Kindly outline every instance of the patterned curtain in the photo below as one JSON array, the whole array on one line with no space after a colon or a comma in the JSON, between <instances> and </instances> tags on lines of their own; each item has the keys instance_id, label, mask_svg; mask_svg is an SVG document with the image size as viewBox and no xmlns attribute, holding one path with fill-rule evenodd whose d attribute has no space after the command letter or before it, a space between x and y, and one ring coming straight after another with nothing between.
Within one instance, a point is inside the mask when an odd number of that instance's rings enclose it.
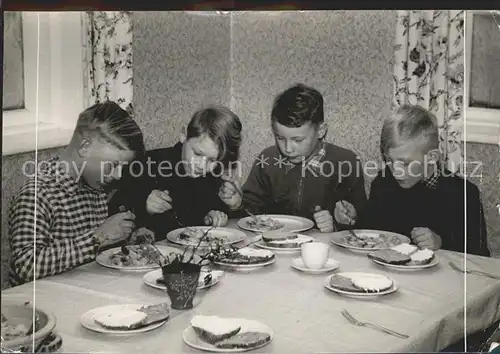
<instances>
[{"instance_id":1,"label":"patterned curtain","mask_svg":"<svg viewBox=\"0 0 500 354\"><path fill-rule=\"evenodd\" d=\"M85 12L83 17L84 49L84 62L85 66L84 81L87 102L85 106L108 100L115 101L133 116L133 109L132 100L133 94L132 45L132 32L131 13L122 11L108 12Z\"/></svg>"},{"instance_id":2,"label":"patterned curtain","mask_svg":"<svg viewBox=\"0 0 500 354\"><path fill-rule=\"evenodd\" d=\"M397 11L397 20L395 54L394 81L395 86L394 103L395 107L406 103L422 106L435 114L439 121L441 149L445 166L453 172L462 173L463 154L461 148L461 139L463 120L462 112L464 80L463 49L464 27L464 11L454 10L413 10L409 11Z\"/></svg>"}]
</instances>

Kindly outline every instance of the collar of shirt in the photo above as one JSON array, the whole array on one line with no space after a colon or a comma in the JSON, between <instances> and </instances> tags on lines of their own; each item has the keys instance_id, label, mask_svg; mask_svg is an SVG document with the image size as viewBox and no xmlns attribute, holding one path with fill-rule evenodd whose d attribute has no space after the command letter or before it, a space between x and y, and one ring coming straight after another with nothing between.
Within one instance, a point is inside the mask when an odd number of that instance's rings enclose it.
<instances>
[{"instance_id":1,"label":"collar of shirt","mask_svg":"<svg viewBox=\"0 0 500 354\"><path fill-rule=\"evenodd\" d=\"M76 181L68 172L68 168L72 168L66 163L61 162L58 156L51 158L45 162L42 168L40 168L40 172L44 177L48 177L55 180L58 185L70 195L76 194L79 189L84 189L89 191L93 193L99 193L99 192L87 186L82 182Z\"/></svg>"},{"instance_id":2,"label":"collar of shirt","mask_svg":"<svg viewBox=\"0 0 500 354\"><path fill-rule=\"evenodd\" d=\"M325 157L326 153L325 143L321 141L319 149L316 152L311 155L307 161L304 161L300 164L304 167L312 168L312 169L316 170L321 168L321 160ZM295 165L287 162L286 167L286 173L298 165Z\"/></svg>"}]
</instances>

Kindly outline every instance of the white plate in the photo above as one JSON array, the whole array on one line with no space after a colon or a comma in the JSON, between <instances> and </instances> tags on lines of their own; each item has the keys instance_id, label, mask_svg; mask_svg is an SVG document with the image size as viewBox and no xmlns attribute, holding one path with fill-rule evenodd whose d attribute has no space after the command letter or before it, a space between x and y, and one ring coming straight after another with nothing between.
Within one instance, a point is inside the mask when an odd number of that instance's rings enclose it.
<instances>
[{"instance_id":1,"label":"white plate","mask_svg":"<svg viewBox=\"0 0 500 354\"><path fill-rule=\"evenodd\" d=\"M185 343L191 347L201 350L205 351L214 352L242 352L254 350L263 347L267 345L273 340L274 334L273 330L268 326L264 324L257 321L251 320L246 320L242 319L241 324L244 329L244 331L242 327L242 332L256 331L259 332L268 333L270 336L270 340L258 346L250 348L244 348L224 349L218 348L214 345L208 343L199 338L199 337L191 326L187 327L183 332L182 338Z\"/></svg>"},{"instance_id":2,"label":"white plate","mask_svg":"<svg viewBox=\"0 0 500 354\"><path fill-rule=\"evenodd\" d=\"M378 274L358 272L342 272L344 273L339 273L331 275L325 278L324 283L324 287L333 292L343 295L351 297L364 297L362 298L371 297L375 297L390 294L396 292L399 288L395 281L388 277L393 282L393 286L387 290L375 293L365 293L353 292L340 289L330 286L330 280L332 277L340 275L345 277L350 278L369 275L378 275Z\"/></svg>"},{"instance_id":3,"label":"white plate","mask_svg":"<svg viewBox=\"0 0 500 354\"><path fill-rule=\"evenodd\" d=\"M229 228L222 227L218 227L210 230L209 235L219 238L220 237L226 241L221 242L221 245L229 245L237 243L242 241L246 239L246 234L240 230ZM184 240L178 239L179 235L187 228L180 228L167 233L167 240L180 245L187 246L196 246L198 242L196 241ZM204 231L210 228L209 226L193 226L188 229L198 230L202 230ZM210 247L206 243L202 243L199 248Z\"/></svg>"},{"instance_id":4,"label":"white plate","mask_svg":"<svg viewBox=\"0 0 500 354\"><path fill-rule=\"evenodd\" d=\"M334 244L340 247L346 248L354 251L365 252L371 252L377 250L390 248L388 247L383 248L379 247L367 248L357 247L349 245L344 242L344 237L351 235L347 229L343 231L333 233L330 241ZM385 234L389 236L394 236L400 239L404 243L409 243L411 242L409 238L403 235L391 232L385 231L373 230L362 229L358 230L353 230L357 235L370 234Z\"/></svg>"},{"instance_id":5,"label":"white plate","mask_svg":"<svg viewBox=\"0 0 500 354\"><path fill-rule=\"evenodd\" d=\"M439 261L436 256L435 254L434 257L430 263L418 265L413 264L407 265L398 265L386 263L379 260L371 259L374 262L381 265L386 267L400 270L411 271L424 269L436 266L438 263L439 265Z\"/></svg>"},{"instance_id":6,"label":"white plate","mask_svg":"<svg viewBox=\"0 0 500 354\"><path fill-rule=\"evenodd\" d=\"M265 249L271 250L275 252L284 253L296 252L301 250L301 247L289 248L274 247L270 245L262 240L258 241L258 242L254 243L255 246L260 248ZM309 240L305 242L311 242L315 240L315 238L310 236L306 235L299 234L299 236L304 238Z\"/></svg>"},{"instance_id":7,"label":"white plate","mask_svg":"<svg viewBox=\"0 0 500 354\"><path fill-rule=\"evenodd\" d=\"M262 215L255 215L258 216L269 217L278 221L282 223L284 227L278 230L286 231L295 232L301 232L306 231L314 227L314 222L306 218L290 215L264 214ZM261 233L270 230L256 228L251 226L247 223L253 216L249 216L239 220L237 224L242 229L249 231L257 232Z\"/></svg>"},{"instance_id":8,"label":"white plate","mask_svg":"<svg viewBox=\"0 0 500 354\"><path fill-rule=\"evenodd\" d=\"M159 264L153 263L141 266L122 266L113 264L110 260L110 256L118 252L122 252L120 247L115 247L117 248L108 249L97 255L96 262L102 266L109 268L121 270L140 271L150 270L159 268ZM167 256L171 253L182 253L183 251L173 247L166 246L160 245L155 245L158 249L163 255Z\"/></svg>"},{"instance_id":9,"label":"white plate","mask_svg":"<svg viewBox=\"0 0 500 354\"><path fill-rule=\"evenodd\" d=\"M305 265L301 257L300 257L293 259L292 264L291 266L296 269L303 272L314 274L319 274L332 271L336 269L340 266L340 262L337 261L332 258L328 259L326 264L320 269L311 269L306 266Z\"/></svg>"},{"instance_id":10,"label":"white plate","mask_svg":"<svg viewBox=\"0 0 500 354\"><path fill-rule=\"evenodd\" d=\"M112 305L93 309L83 314L80 319L80 322L82 326L90 330L101 333L110 334L121 334L127 335L145 332L155 329L161 326L166 323L168 319L160 322L154 323L148 326L130 330L107 329L98 324L94 321L94 317L96 314L107 313L120 312L120 311L133 309L136 310L145 305L143 304L125 304L123 305Z\"/></svg>"},{"instance_id":11,"label":"white plate","mask_svg":"<svg viewBox=\"0 0 500 354\"><path fill-rule=\"evenodd\" d=\"M153 271L149 272L143 276L143 282L147 285L154 288L162 290L166 290L166 286L162 284L156 282L156 280L163 277L162 270L158 269ZM219 270L212 270L211 272L212 280L209 284L205 284L203 280L208 273L207 271L202 269L200 275L197 289L202 289L210 287L216 285L220 280L224 274L224 272Z\"/></svg>"}]
</instances>

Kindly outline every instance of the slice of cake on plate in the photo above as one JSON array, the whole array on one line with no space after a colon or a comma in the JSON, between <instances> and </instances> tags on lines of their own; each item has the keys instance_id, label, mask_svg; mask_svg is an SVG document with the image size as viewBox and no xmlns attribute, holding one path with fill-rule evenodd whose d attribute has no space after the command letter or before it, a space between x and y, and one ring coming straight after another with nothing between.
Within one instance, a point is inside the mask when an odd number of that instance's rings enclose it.
<instances>
[{"instance_id":1,"label":"slice of cake on plate","mask_svg":"<svg viewBox=\"0 0 500 354\"><path fill-rule=\"evenodd\" d=\"M352 278L352 282L355 287L366 292L371 293L375 293L382 292L389 289L393 287L393 281L389 278L385 276L376 274L367 274L365 275L357 276Z\"/></svg>"}]
</instances>

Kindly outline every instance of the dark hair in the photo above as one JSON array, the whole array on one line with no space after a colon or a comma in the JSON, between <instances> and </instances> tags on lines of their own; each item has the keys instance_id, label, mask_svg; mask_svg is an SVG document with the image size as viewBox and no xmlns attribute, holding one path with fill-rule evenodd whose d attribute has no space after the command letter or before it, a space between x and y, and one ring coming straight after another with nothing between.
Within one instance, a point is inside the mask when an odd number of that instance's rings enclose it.
<instances>
[{"instance_id":1,"label":"dark hair","mask_svg":"<svg viewBox=\"0 0 500 354\"><path fill-rule=\"evenodd\" d=\"M406 104L398 108L396 112L386 119L384 121L381 134L380 147L382 155L386 154L389 149L397 146L400 144L416 138L425 138L427 141L427 149L434 149L439 147L439 135L437 118L430 112L422 107Z\"/></svg>"},{"instance_id":2,"label":"dark hair","mask_svg":"<svg viewBox=\"0 0 500 354\"><path fill-rule=\"evenodd\" d=\"M129 114L116 103L111 101L107 101L102 103L97 103L80 113L75 130L75 134L85 137L89 135L95 135L122 150L130 150L140 154L144 153L145 149L144 141L142 131Z\"/></svg>"},{"instance_id":3,"label":"dark hair","mask_svg":"<svg viewBox=\"0 0 500 354\"><path fill-rule=\"evenodd\" d=\"M226 167L230 163L238 160L239 154L239 150L241 143L241 135L242 125L238 116L228 108L223 106L213 105L199 110L194 114L189 123L187 129L187 139L194 138L207 134L217 145L219 149L219 154L218 159Z\"/></svg>"},{"instance_id":4,"label":"dark hair","mask_svg":"<svg viewBox=\"0 0 500 354\"><path fill-rule=\"evenodd\" d=\"M296 84L278 95L274 102L271 116L272 121L276 121L281 124L288 127L299 127L309 122L316 124L324 122L324 106L323 98L320 92L313 88L302 84Z\"/></svg>"}]
</instances>

